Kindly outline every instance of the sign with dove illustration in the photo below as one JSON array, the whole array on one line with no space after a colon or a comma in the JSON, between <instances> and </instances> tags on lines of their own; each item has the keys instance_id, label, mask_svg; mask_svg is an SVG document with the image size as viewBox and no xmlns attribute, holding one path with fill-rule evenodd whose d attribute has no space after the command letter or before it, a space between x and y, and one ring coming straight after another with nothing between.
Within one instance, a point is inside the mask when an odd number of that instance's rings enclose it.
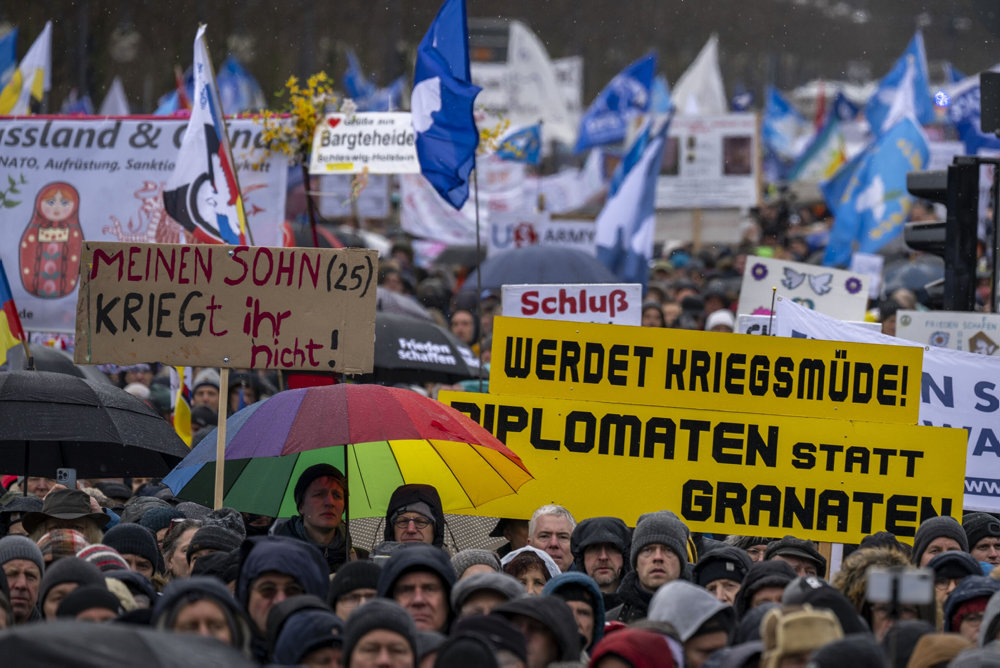
<instances>
[{"instance_id":1,"label":"sign with dove illustration","mask_svg":"<svg viewBox=\"0 0 1000 668\"><path fill-rule=\"evenodd\" d=\"M766 315L770 312L772 301L772 289L777 289L777 295L790 299L801 305L838 319L852 321L863 321L867 305L869 277L864 274L815 265L748 255L744 273L737 314Z\"/></svg>"}]
</instances>

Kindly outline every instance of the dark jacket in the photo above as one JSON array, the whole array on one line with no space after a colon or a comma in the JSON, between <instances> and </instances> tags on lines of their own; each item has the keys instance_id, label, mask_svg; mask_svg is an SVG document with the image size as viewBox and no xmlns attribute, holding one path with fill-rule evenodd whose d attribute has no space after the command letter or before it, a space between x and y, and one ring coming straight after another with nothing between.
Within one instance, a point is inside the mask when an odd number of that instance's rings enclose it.
<instances>
[{"instance_id":1,"label":"dark jacket","mask_svg":"<svg viewBox=\"0 0 1000 668\"><path fill-rule=\"evenodd\" d=\"M639 583L637 574L631 570L623 579L617 592L622 603L606 612L605 621L619 621L627 624L640 619L647 617L648 607L654 592L647 592Z\"/></svg>"},{"instance_id":2,"label":"dark jacket","mask_svg":"<svg viewBox=\"0 0 1000 668\"><path fill-rule=\"evenodd\" d=\"M1000 589L1000 580L985 576L968 576L962 580L946 599L944 605L944 620L943 631L948 632L958 632L958 629L951 626L953 617L964 603L980 598L989 598Z\"/></svg>"},{"instance_id":3,"label":"dark jacket","mask_svg":"<svg viewBox=\"0 0 1000 668\"><path fill-rule=\"evenodd\" d=\"M244 611L224 584L214 577L195 576L171 581L165 588L161 596L155 600L152 611L151 625L157 629L171 631L177 616L185 606L199 600L208 600L217 604L224 612L229 623L233 646L250 656L251 625Z\"/></svg>"},{"instance_id":4,"label":"dark jacket","mask_svg":"<svg viewBox=\"0 0 1000 668\"><path fill-rule=\"evenodd\" d=\"M601 544L613 544L623 556L623 573L630 569L630 557L631 531L620 518L612 517L595 517L582 520L574 529L571 536L571 552L574 558L575 571L585 572L584 561L584 553L589 546Z\"/></svg>"},{"instance_id":5,"label":"dark jacket","mask_svg":"<svg viewBox=\"0 0 1000 668\"><path fill-rule=\"evenodd\" d=\"M592 639L589 645L583 649L590 653L598 642L602 639L604 631L604 621L606 613L602 593L594 580L589 576L581 572L567 572L557 575L548 581L542 591L542 595L552 595L562 598L558 591L569 586L580 586L586 589L593 599L594 626Z\"/></svg>"},{"instance_id":6,"label":"dark jacket","mask_svg":"<svg viewBox=\"0 0 1000 668\"><path fill-rule=\"evenodd\" d=\"M330 573L335 573L337 569L347 561L351 546L350 536L343 522L339 527L333 541L325 545L320 545L314 542L308 534L301 516L294 516L287 521L277 524L272 535L292 537L312 544L321 551L326 562Z\"/></svg>"},{"instance_id":7,"label":"dark jacket","mask_svg":"<svg viewBox=\"0 0 1000 668\"><path fill-rule=\"evenodd\" d=\"M502 616L508 619L515 615L522 615L538 621L550 630L556 640L559 651L558 662L579 662L581 649L581 637L571 609L562 599L552 596L526 596L521 598L505 602L493 610L490 614Z\"/></svg>"},{"instance_id":8,"label":"dark jacket","mask_svg":"<svg viewBox=\"0 0 1000 668\"><path fill-rule=\"evenodd\" d=\"M772 560L753 563L744 579L741 587L734 600L733 605L738 617L742 617L750 607L753 597L758 591L767 587L785 587L797 577L793 568L786 562L778 560Z\"/></svg>"},{"instance_id":9,"label":"dark jacket","mask_svg":"<svg viewBox=\"0 0 1000 668\"><path fill-rule=\"evenodd\" d=\"M433 486L421 484L407 484L399 487L393 492L388 505L385 519L384 540L389 541L396 541L392 523L393 515L400 509L414 503L423 503L428 505L432 511L434 523L434 536L433 545L440 547L444 545L444 517L441 500L437 491Z\"/></svg>"}]
</instances>

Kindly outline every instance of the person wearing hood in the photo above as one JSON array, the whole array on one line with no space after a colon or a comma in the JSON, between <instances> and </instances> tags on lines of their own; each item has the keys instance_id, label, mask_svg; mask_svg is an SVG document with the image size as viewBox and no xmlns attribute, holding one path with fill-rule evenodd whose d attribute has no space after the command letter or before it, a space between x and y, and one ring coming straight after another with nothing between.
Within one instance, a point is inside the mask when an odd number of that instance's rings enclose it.
<instances>
[{"instance_id":1,"label":"person wearing hood","mask_svg":"<svg viewBox=\"0 0 1000 668\"><path fill-rule=\"evenodd\" d=\"M780 603L786 586L796 577L794 569L786 562L778 560L755 562L751 565L733 602L733 606L738 617L742 618L750 610L766 602Z\"/></svg>"},{"instance_id":2,"label":"person wearing hood","mask_svg":"<svg viewBox=\"0 0 1000 668\"><path fill-rule=\"evenodd\" d=\"M581 637L571 609L562 599L552 596L529 596L509 601L495 608L491 614L503 617L521 630L527 641L527 668L543 668L554 662L579 662L581 658Z\"/></svg>"},{"instance_id":3,"label":"person wearing hood","mask_svg":"<svg viewBox=\"0 0 1000 668\"><path fill-rule=\"evenodd\" d=\"M984 647L997 640L1000 640L1000 595L994 593L990 598L984 612L977 641L979 646Z\"/></svg>"},{"instance_id":4,"label":"person wearing hood","mask_svg":"<svg viewBox=\"0 0 1000 668\"><path fill-rule=\"evenodd\" d=\"M649 630L641 629L625 628L608 635L594 648L589 665L595 668L626 665L638 668L672 668L683 665L680 661L682 649L675 640L663 634Z\"/></svg>"},{"instance_id":5,"label":"person wearing hood","mask_svg":"<svg viewBox=\"0 0 1000 668\"><path fill-rule=\"evenodd\" d=\"M457 618L462 618L475 615L487 615L495 608L503 603L526 595L525 589L516 579L505 574L489 572L476 574L458 581L451 591L451 606Z\"/></svg>"},{"instance_id":6,"label":"person wearing hood","mask_svg":"<svg viewBox=\"0 0 1000 668\"><path fill-rule=\"evenodd\" d=\"M943 608L946 599L964 578L975 575L982 575L982 569L979 562L969 553L958 551L946 551L935 556L928 562L926 567L934 571L936 602Z\"/></svg>"},{"instance_id":7,"label":"person wearing hood","mask_svg":"<svg viewBox=\"0 0 1000 668\"><path fill-rule=\"evenodd\" d=\"M351 540L343 516L348 491L346 478L337 468L329 464L321 463L310 466L301 473L294 487L293 496L298 514L287 521L276 524L273 535L291 537L314 545L322 552L329 573L333 573L346 562L351 551Z\"/></svg>"},{"instance_id":8,"label":"person wearing hood","mask_svg":"<svg viewBox=\"0 0 1000 668\"><path fill-rule=\"evenodd\" d=\"M171 581L153 606L151 624L155 629L212 637L239 650L249 657L252 634L249 621L230 591L214 577L193 576L189 578Z\"/></svg>"},{"instance_id":9,"label":"person wearing hood","mask_svg":"<svg viewBox=\"0 0 1000 668\"><path fill-rule=\"evenodd\" d=\"M628 570L631 536L631 532L621 519L613 517L596 517L583 520L574 528L571 537L571 551L574 561L574 570L586 573L595 581L605 597L605 607L613 607L618 604L616 592L621 583L621 579ZM609 601L609 597L616 600Z\"/></svg>"},{"instance_id":10,"label":"person wearing hood","mask_svg":"<svg viewBox=\"0 0 1000 668\"><path fill-rule=\"evenodd\" d=\"M524 588L528 595L540 595L546 583L561 572L560 568L546 551L529 545L510 552L501 559L502 572L516 579Z\"/></svg>"},{"instance_id":11,"label":"person wearing hood","mask_svg":"<svg viewBox=\"0 0 1000 668\"><path fill-rule=\"evenodd\" d=\"M801 607L781 608L772 609L764 618L761 624L761 633L764 649L760 668L780 668L786 665L804 666L810 655L828 643L841 639L844 635L836 616L828 610L819 610L807 605Z\"/></svg>"},{"instance_id":12,"label":"person wearing hood","mask_svg":"<svg viewBox=\"0 0 1000 668\"><path fill-rule=\"evenodd\" d=\"M580 634L584 639L584 650L589 653L603 637L605 612L603 598L597 584L590 576L577 572L569 572L556 575L546 585L541 594L558 597L565 601L572 611Z\"/></svg>"},{"instance_id":13,"label":"person wearing hood","mask_svg":"<svg viewBox=\"0 0 1000 668\"><path fill-rule=\"evenodd\" d=\"M324 601L309 595L291 597L272 607L268 616L267 642L271 650L271 663L278 665L303 665L308 668L341 665L344 622L332 612Z\"/></svg>"},{"instance_id":14,"label":"person wearing hood","mask_svg":"<svg viewBox=\"0 0 1000 668\"><path fill-rule=\"evenodd\" d=\"M455 572L447 555L442 549L422 543L403 544L391 554L380 572L376 595L381 598L390 598L403 607L413 618L417 629L446 633L451 621L450 592L456 581Z\"/></svg>"},{"instance_id":15,"label":"person wearing hood","mask_svg":"<svg viewBox=\"0 0 1000 668\"><path fill-rule=\"evenodd\" d=\"M694 582L705 589L723 603L732 604L751 566L752 562L746 552L730 545L724 545L709 551L702 555L693 569Z\"/></svg>"},{"instance_id":16,"label":"person wearing hood","mask_svg":"<svg viewBox=\"0 0 1000 668\"><path fill-rule=\"evenodd\" d=\"M685 661L684 666L692 668L700 668L711 654L725 646L736 624L736 615L732 606L719 600L703 588L683 580L675 580L660 587L652 598L649 607L649 620L670 623L676 630L684 647Z\"/></svg>"},{"instance_id":17,"label":"person wearing hood","mask_svg":"<svg viewBox=\"0 0 1000 668\"><path fill-rule=\"evenodd\" d=\"M407 484L397 487L390 498L385 517L384 540L403 543L427 543L441 548L444 544L444 515L439 494L433 486L422 484Z\"/></svg>"},{"instance_id":18,"label":"person wearing hood","mask_svg":"<svg viewBox=\"0 0 1000 668\"><path fill-rule=\"evenodd\" d=\"M861 633L870 633L870 629L854 608L850 601L837 589L825 581L816 577L808 576L804 577L800 576L786 586L781 601L783 606L794 606L809 605L817 609L825 609L834 613L837 617L842 629L845 634Z\"/></svg>"},{"instance_id":19,"label":"person wearing hood","mask_svg":"<svg viewBox=\"0 0 1000 668\"><path fill-rule=\"evenodd\" d=\"M617 592L622 603L607 612L605 621L619 621L627 623L646 617L649 603L657 589L662 585L680 578L687 565L687 544L690 530L670 511L661 511L642 515L638 521L632 537L629 560L631 571L626 574Z\"/></svg>"},{"instance_id":20,"label":"person wearing hood","mask_svg":"<svg viewBox=\"0 0 1000 668\"><path fill-rule=\"evenodd\" d=\"M944 609L943 632L955 632L975 643L979 640L979 634L989 600L1000 588L1000 580L985 576L969 576L961 582L945 601Z\"/></svg>"},{"instance_id":21,"label":"person wearing hood","mask_svg":"<svg viewBox=\"0 0 1000 668\"><path fill-rule=\"evenodd\" d=\"M267 649L263 639L266 628L268 612L272 606L287 598L307 593L322 598L327 595L329 584L327 563L317 548L303 541L280 536L261 536L246 539L240 549L241 563L235 586L236 599L247 613L252 623L255 636L252 642L253 656L262 661L267 659Z\"/></svg>"}]
</instances>

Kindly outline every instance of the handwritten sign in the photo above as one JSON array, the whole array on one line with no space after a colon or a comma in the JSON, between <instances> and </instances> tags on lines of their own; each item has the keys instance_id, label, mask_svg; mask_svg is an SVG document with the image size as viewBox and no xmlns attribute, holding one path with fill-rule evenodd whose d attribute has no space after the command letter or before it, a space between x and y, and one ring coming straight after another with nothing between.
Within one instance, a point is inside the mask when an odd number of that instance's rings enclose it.
<instances>
[{"instance_id":1,"label":"handwritten sign","mask_svg":"<svg viewBox=\"0 0 1000 668\"><path fill-rule=\"evenodd\" d=\"M373 370L377 251L364 249L319 249L205 245L138 244L84 242L82 253L79 300L77 305L75 358L77 362L127 364L153 360L179 365L369 373Z\"/></svg>"}]
</instances>

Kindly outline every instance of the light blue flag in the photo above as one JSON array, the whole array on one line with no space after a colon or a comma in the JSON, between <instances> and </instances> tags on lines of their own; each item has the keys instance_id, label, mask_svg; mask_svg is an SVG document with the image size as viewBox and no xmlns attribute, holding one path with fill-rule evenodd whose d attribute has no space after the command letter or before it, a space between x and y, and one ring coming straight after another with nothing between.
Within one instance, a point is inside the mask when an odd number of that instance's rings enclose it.
<instances>
[{"instance_id":1,"label":"light blue flag","mask_svg":"<svg viewBox=\"0 0 1000 668\"><path fill-rule=\"evenodd\" d=\"M966 78L965 74L960 71L949 61L944 63L944 68L946 81L950 83L957 83Z\"/></svg>"},{"instance_id":2,"label":"light blue flag","mask_svg":"<svg viewBox=\"0 0 1000 668\"><path fill-rule=\"evenodd\" d=\"M882 78L876 91L869 100L865 108L865 115L873 131L878 134L884 131L906 112L911 113L920 124L929 125L935 120L933 99L930 91L926 57L921 31L917 31L901 57L895 64L890 72Z\"/></svg>"},{"instance_id":3,"label":"light blue flag","mask_svg":"<svg viewBox=\"0 0 1000 668\"><path fill-rule=\"evenodd\" d=\"M217 87L221 103L227 114L243 113L260 109L266 107L266 101L261 88L256 80L231 54L220 66L216 76Z\"/></svg>"},{"instance_id":4,"label":"light blue flag","mask_svg":"<svg viewBox=\"0 0 1000 668\"><path fill-rule=\"evenodd\" d=\"M412 121L416 134L416 150L422 173L440 195L456 209L460 209L469 196L469 176L475 165L475 153L480 140L473 113L474 99L481 89L471 84L465 0L446 0L418 47L411 104Z\"/></svg>"},{"instance_id":5,"label":"light blue flag","mask_svg":"<svg viewBox=\"0 0 1000 668\"><path fill-rule=\"evenodd\" d=\"M538 164L541 159L541 124L535 124L507 133L500 141L496 151L496 156L504 160L534 164Z\"/></svg>"},{"instance_id":6,"label":"light blue flag","mask_svg":"<svg viewBox=\"0 0 1000 668\"><path fill-rule=\"evenodd\" d=\"M574 151L578 153L590 147L621 142L625 140L629 123L640 114L647 112L650 106L651 92L656 66L656 55L652 53L633 63L613 78L598 95L587 110L581 120L578 140Z\"/></svg>"},{"instance_id":7,"label":"light blue flag","mask_svg":"<svg viewBox=\"0 0 1000 668\"><path fill-rule=\"evenodd\" d=\"M654 113L665 114L671 111L673 107L668 83L664 75L660 74L655 77L651 89L651 98L649 108L649 112Z\"/></svg>"},{"instance_id":8,"label":"light blue flag","mask_svg":"<svg viewBox=\"0 0 1000 668\"><path fill-rule=\"evenodd\" d=\"M0 38L0 88L5 87L12 77L17 68L16 47L18 28L13 28Z\"/></svg>"},{"instance_id":9,"label":"light blue flag","mask_svg":"<svg viewBox=\"0 0 1000 668\"><path fill-rule=\"evenodd\" d=\"M966 152L970 155L976 155L980 149L1000 149L1000 141L995 134L983 132L981 127L980 84L979 75L966 78L951 88L949 93L950 99L947 108L948 119L954 124L959 136L964 143Z\"/></svg>"},{"instance_id":10,"label":"light blue flag","mask_svg":"<svg viewBox=\"0 0 1000 668\"><path fill-rule=\"evenodd\" d=\"M343 86L348 96L356 101L360 99L371 97L376 91L376 85L370 78L366 76L362 70L356 54L352 48L347 50L348 67L343 76Z\"/></svg>"},{"instance_id":11,"label":"light blue flag","mask_svg":"<svg viewBox=\"0 0 1000 668\"><path fill-rule=\"evenodd\" d=\"M595 235L598 259L624 282L647 284L650 261L652 257L655 226L655 193L670 117L654 132L648 123L614 173L606 202L595 223Z\"/></svg>"},{"instance_id":12,"label":"light blue flag","mask_svg":"<svg viewBox=\"0 0 1000 668\"><path fill-rule=\"evenodd\" d=\"M762 122L762 137L765 147L784 160L794 160L798 155L796 148L798 138L808 131L810 125L797 109L773 86L768 86L767 90Z\"/></svg>"},{"instance_id":13,"label":"light blue flag","mask_svg":"<svg viewBox=\"0 0 1000 668\"><path fill-rule=\"evenodd\" d=\"M839 91L833 103L832 111L841 122L849 122L854 120L857 116L860 110L858 106L856 105L845 95L843 91Z\"/></svg>"},{"instance_id":14,"label":"light blue flag","mask_svg":"<svg viewBox=\"0 0 1000 668\"><path fill-rule=\"evenodd\" d=\"M375 88L371 95L361 98L355 100L358 111L397 111L401 109L403 89L407 82L406 76L401 76L384 88Z\"/></svg>"},{"instance_id":15,"label":"light blue flag","mask_svg":"<svg viewBox=\"0 0 1000 668\"><path fill-rule=\"evenodd\" d=\"M909 212L912 200L906 188L906 173L925 168L929 158L929 147L920 127L910 118L904 118L892 126L829 181L821 185L829 207L834 215L834 223L824 259L825 265L845 265L849 262L855 240L859 252L874 253L900 234Z\"/></svg>"}]
</instances>

